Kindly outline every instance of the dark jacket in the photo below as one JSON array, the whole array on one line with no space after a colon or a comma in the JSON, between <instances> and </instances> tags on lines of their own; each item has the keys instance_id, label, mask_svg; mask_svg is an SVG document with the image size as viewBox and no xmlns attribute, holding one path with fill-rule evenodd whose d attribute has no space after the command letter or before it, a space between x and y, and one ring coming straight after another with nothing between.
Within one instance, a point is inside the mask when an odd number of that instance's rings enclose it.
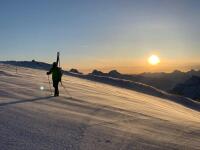
<instances>
[{"instance_id":1,"label":"dark jacket","mask_svg":"<svg viewBox=\"0 0 200 150\"><path fill-rule=\"evenodd\" d=\"M60 69L61 68L56 67L52 67L48 73L47 71L47 75L52 74L52 80L56 82L59 82L61 80Z\"/></svg>"}]
</instances>

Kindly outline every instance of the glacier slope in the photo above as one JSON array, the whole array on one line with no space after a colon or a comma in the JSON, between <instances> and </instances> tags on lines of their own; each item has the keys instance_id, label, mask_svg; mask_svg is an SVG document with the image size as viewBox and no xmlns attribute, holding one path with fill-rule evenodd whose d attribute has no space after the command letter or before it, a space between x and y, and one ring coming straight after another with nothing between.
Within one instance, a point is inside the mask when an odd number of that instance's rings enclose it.
<instances>
[{"instance_id":1,"label":"glacier slope","mask_svg":"<svg viewBox=\"0 0 200 150\"><path fill-rule=\"evenodd\" d=\"M19 67L17 75L15 69L11 66L0 64L0 83L0 147L5 150L15 149L19 150L26 149L56 149L89 150L100 150L153 149L200 149L200 113L196 111L166 99L164 99L137 92L108 85L68 76L63 76L63 84L72 97L72 99L65 90L60 86L61 97L54 97L50 96L49 85L45 71L27 68ZM44 90L40 90L40 86L44 86Z\"/></svg>"}]
</instances>

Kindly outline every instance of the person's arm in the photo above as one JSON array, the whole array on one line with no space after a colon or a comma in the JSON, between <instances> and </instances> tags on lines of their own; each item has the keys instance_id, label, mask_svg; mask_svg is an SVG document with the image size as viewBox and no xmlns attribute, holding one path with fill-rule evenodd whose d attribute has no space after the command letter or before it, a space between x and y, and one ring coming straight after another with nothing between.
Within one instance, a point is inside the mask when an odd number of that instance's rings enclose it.
<instances>
[{"instance_id":1,"label":"person's arm","mask_svg":"<svg viewBox=\"0 0 200 150\"><path fill-rule=\"evenodd\" d=\"M52 73L52 69L51 67L50 72L49 70L46 74L48 75Z\"/></svg>"}]
</instances>

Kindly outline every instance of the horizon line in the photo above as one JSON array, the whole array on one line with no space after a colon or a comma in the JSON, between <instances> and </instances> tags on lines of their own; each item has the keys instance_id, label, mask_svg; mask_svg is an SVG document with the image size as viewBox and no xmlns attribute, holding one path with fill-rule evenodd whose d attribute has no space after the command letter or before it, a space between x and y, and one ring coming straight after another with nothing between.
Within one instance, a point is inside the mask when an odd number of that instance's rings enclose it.
<instances>
[{"instance_id":1,"label":"horizon line","mask_svg":"<svg viewBox=\"0 0 200 150\"><path fill-rule=\"evenodd\" d=\"M189 68L187 69L182 69L178 68L168 71L158 71L160 70L152 71L143 71L135 73L133 72L129 72L119 71L121 70L120 67L103 67L91 68L87 68L83 69L82 67L82 69L78 67L79 68L75 67L70 67L70 69L66 69L65 67L62 67L64 71L70 71L71 69L75 69L82 73L87 74L91 73L95 70L99 71L103 73L108 73L115 70L116 71L121 74L135 75L142 74L155 74L164 73L169 74L174 72L177 71L184 73L187 73L191 71L200 71L200 66L197 68L193 68L190 66L186 66ZM0 63L3 62L32 62L34 60L35 62L44 63L50 65L52 64L47 62L41 61L37 61L33 59L33 60L29 61L31 60L11 60L1 61L0 59ZM124 66L122 67L121 65L121 68L133 68L135 67L128 66Z\"/></svg>"}]
</instances>

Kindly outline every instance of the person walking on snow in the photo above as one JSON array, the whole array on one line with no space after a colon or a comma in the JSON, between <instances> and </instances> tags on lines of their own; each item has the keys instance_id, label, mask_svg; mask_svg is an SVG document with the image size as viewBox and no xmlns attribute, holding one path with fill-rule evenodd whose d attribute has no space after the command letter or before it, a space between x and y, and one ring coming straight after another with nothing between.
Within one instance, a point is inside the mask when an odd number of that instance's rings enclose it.
<instances>
[{"instance_id":1,"label":"person walking on snow","mask_svg":"<svg viewBox=\"0 0 200 150\"><path fill-rule=\"evenodd\" d=\"M61 75L62 77L60 69L55 61L52 66L52 67L48 73L47 71L47 75L53 74L52 75L53 85L54 89L55 89L54 94L55 98L57 96L59 96L59 91L58 86L60 81L61 83Z\"/></svg>"}]
</instances>

